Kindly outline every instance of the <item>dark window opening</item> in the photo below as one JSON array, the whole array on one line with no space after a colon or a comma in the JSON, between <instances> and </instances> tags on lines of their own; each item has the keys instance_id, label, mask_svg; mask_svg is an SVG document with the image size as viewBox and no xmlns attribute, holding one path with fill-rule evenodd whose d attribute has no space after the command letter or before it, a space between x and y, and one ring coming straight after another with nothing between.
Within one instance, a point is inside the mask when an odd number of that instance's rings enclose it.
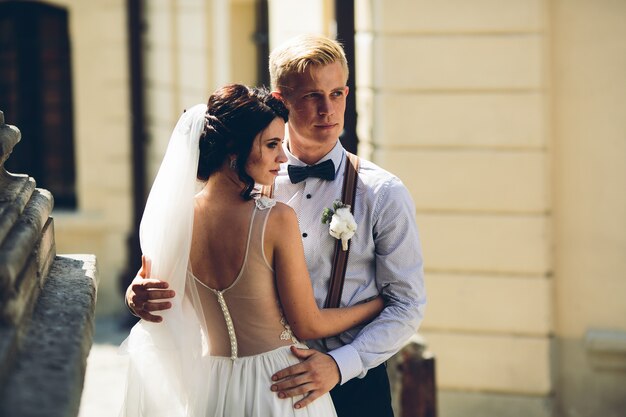
<instances>
[{"instance_id":1,"label":"dark window opening","mask_svg":"<svg viewBox=\"0 0 626 417\"><path fill-rule=\"evenodd\" d=\"M76 209L73 115L68 14L64 9L37 2L6 1L0 3L0 109L5 113L5 122L16 126L21 130L22 138L5 164L5 168L11 172L27 174L35 178L38 186L52 191L57 208Z\"/></svg>"},{"instance_id":2,"label":"dark window opening","mask_svg":"<svg viewBox=\"0 0 626 417\"><path fill-rule=\"evenodd\" d=\"M254 43L256 44L257 66L257 85L262 86L270 87L269 60L269 11L268 0L255 0L255 7L256 25L253 37Z\"/></svg>"},{"instance_id":3,"label":"dark window opening","mask_svg":"<svg viewBox=\"0 0 626 417\"><path fill-rule=\"evenodd\" d=\"M346 99L346 107L344 123L344 129L340 137L341 142L347 151L356 154L358 146L357 125L356 97L357 91L355 81L356 74L355 33L355 0L335 0L335 15L337 26L337 40L343 45L348 63L349 75L348 83L349 93Z\"/></svg>"}]
</instances>

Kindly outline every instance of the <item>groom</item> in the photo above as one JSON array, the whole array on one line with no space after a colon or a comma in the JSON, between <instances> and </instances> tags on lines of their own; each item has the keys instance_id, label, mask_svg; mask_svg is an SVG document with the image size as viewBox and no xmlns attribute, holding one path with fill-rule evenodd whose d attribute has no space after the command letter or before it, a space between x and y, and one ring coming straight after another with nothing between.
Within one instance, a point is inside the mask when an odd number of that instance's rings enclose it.
<instances>
[{"instance_id":1,"label":"groom","mask_svg":"<svg viewBox=\"0 0 626 417\"><path fill-rule=\"evenodd\" d=\"M303 407L330 390L339 417L359 416L392 417L390 392L385 363L417 330L422 319L425 297L421 248L415 221L415 208L408 191L397 177L366 160L361 160L354 213L358 228L351 240L347 268L340 306L352 305L382 293L387 303L381 315L371 322L324 341L309 341L310 350L291 349L302 362L274 374L272 389L281 399L305 394L295 407ZM327 295L336 239L329 234L328 225L321 223L322 211L342 196L343 178L348 156L338 139L343 129L346 102L348 71L346 58L342 47L335 41L324 37L307 35L294 38L275 49L270 55L270 71L273 93L283 100L289 110L289 120L286 135L286 152L289 166L283 166L275 183L275 198L293 207L298 216L307 264L318 305L323 306ZM319 168L303 170L298 168L322 164Z\"/></svg>"}]
</instances>

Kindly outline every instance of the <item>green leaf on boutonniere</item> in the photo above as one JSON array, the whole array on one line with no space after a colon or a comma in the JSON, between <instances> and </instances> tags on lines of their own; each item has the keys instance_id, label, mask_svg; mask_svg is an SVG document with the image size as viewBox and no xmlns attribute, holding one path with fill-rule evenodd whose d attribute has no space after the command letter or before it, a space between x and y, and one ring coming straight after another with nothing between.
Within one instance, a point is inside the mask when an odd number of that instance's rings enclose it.
<instances>
[{"instance_id":1,"label":"green leaf on boutonniere","mask_svg":"<svg viewBox=\"0 0 626 417\"><path fill-rule=\"evenodd\" d=\"M339 209L343 208L347 208L350 209L351 207L350 205L346 204L339 200L335 200L333 203L333 209L335 212Z\"/></svg>"},{"instance_id":2,"label":"green leaf on boutonniere","mask_svg":"<svg viewBox=\"0 0 626 417\"><path fill-rule=\"evenodd\" d=\"M333 215L334 215L334 211L333 210L329 208L325 208L323 211L322 216L322 223L325 224L330 223Z\"/></svg>"}]
</instances>

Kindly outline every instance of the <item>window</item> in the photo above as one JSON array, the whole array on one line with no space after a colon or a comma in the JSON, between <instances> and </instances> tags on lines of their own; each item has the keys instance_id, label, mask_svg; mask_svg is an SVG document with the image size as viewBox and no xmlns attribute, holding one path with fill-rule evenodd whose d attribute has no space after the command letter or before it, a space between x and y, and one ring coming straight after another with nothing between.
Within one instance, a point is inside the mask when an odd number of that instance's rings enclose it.
<instances>
[{"instance_id":1,"label":"window","mask_svg":"<svg viewBox=\"0 0 626 417\"><path fill-rule=\"evenodd\" d=\"M52 192L56 208L76 209L73 116L70 61L70 47L68 31L68 14L64 9L36 2L8 1L0 3L0 110L4 111L6 123L17 126L22 134L22 138L5 164L6 169L12 172L27 174L35 178L37 185Z\"/></svg>"}]
</instances>

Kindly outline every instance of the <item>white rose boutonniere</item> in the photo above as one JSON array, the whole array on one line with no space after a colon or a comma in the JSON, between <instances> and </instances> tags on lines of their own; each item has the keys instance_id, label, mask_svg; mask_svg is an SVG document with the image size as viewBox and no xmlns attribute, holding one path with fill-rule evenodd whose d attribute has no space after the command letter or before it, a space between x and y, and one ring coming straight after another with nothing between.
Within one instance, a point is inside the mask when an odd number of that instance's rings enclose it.
<instances>
[{"instance_id":1,"label":"white rose boutonniere","mask_svg":"<svg viewBox=\"0 0 626 417\"><path fill-rule=\"evenodd\" d=\"M343 252L348 249L348 241L352 238L355 233L357 228L357 224L350 210L350 205L345 204L338 200L335 200L333 204L332 208L325 208L322 214L322 223L326 224L330 224L329 229L330 235L337 239L341 239Z\"/></svg>"}]
</instances>

